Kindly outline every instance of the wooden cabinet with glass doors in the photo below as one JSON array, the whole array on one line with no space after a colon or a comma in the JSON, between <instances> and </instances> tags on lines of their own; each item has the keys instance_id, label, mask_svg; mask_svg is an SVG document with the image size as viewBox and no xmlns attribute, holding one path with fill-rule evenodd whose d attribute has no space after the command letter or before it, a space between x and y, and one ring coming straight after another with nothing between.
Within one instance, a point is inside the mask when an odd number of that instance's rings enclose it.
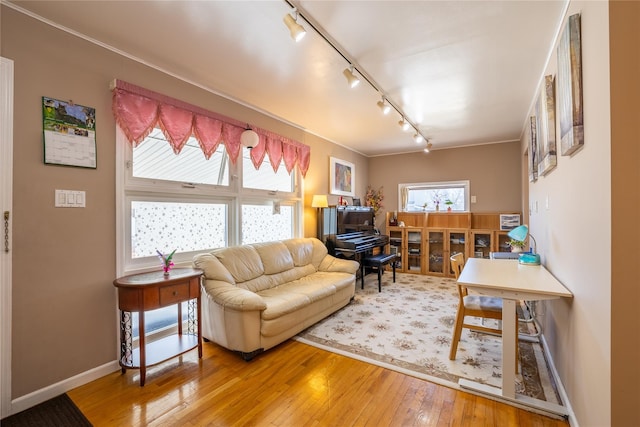
<instances>
[{"instance_id":1,"label":"wooden cabinet with glass doors","mask_svg":"<svg viewBox=\"0 0 640 427\"><path fill-rule=\"evenodd\" d=\"M494 246L494 231L490 230L475 230L471 229L469 233L468 258L490 258L490 252L495 251Z\"/></svg>"},{"instance_id":2,"label":"wooden cabinet with glass doors","mask_svg":"<svg viewBox=\"0 0 640 427\"><path fill-rule=\"evenodd\" d=\"M386 233L390 238L390 248L393 253L394 249L401 257L400 267L397 271L429 274L450 277L454 276L450 268L449 256L458 253L463 253L467 258L472 257L490 258L490 252L509 251L507 231L500 229L500 213L441 212L431 213L397 213L394 219L393 213L387 213ZM421 243L418 243L418 235Z\"/></svg>"},{"instance_id":3,"label":"wooden cabinet with glass doors","mask_svg":"<svg viewBox=\"0 0 640 427\"><path fill-rule=\"evenodd\" d=\"M397 267L397 271L409 273L425 273L425 266L424 229L426 223L427 213L409 213L401 212L394 215L388 211L386 221L387 232L390 241L389 246L389 253L397 253L400 257L400 261Z\"/></svg>"},{"instance_id":4,"label":"wooden cabinet with glass doors","mask_svg":"<svg viewBox=\"0 0 640 427\"><path fill-rule=\"evenodd\" d=\"M395 252L400 255L400 261L397 266L398 272L412 273L416 273L420 274L424 272L424 259L425 253L423 249L423 228L419 227L402 227L392 226L388 228L390 244L390 253Z\"/></svg>"},{"instance_id":5,"label":"wooden cabinet with glass doors","mask_svg":"<svg viewBox=\"0 0 640 427\"><path fill-rule=\"evenodd\" d=\"M467 229L427 229L426 232L425 244L427 249L427 273L434 275L441 275L453 278L454 274L450 267L449 257L453 255L459 253L467 254Z\"/></svg>"}]
</instances>

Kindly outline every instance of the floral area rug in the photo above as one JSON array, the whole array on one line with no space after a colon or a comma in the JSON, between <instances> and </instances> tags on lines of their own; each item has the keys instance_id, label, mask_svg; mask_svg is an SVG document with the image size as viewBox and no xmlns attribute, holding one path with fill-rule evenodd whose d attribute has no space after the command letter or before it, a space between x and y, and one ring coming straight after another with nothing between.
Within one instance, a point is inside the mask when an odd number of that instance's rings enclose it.
<instances>
[{"instance_id":1,"label":"floral area rug","mask_svg":"<svg viewBox=\"0 0 640 427\"><path fill-rule=\"evenodd\" d=\"M392 283L392 274L388 272L383 275L382 292L378 293L377 274L366 275L364 291L357 280L355 299L349 305L299 334L295 339L301 342L454 388L459 388L458 379L464 378L497 387L501 387L501 337L464 330L458 346L456 361L448 360L458 302L456 283L453 279L411 274L397 274L396 283ZM516 392L538 399L560 404L540 344L519 340L520 370L516 377ZM519 322L520 331L527 333L535 332L535 324ZM482 320L467 317L467 322ZM522 307L517 308L522 318ZM484 322L497 322L489 319Z\"/></svg>"}]
</instances>

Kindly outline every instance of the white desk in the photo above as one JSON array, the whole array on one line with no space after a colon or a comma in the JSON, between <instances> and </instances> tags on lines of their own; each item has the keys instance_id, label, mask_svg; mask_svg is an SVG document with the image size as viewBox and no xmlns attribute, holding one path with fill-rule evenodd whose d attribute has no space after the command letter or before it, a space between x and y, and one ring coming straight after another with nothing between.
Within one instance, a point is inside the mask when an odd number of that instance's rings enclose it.
<instances>
[{"instance_id":1,"label":"white desk","mask_svg":"<svg viewBox=\"0 0 640 427\"><path fill-rule=\"evenodd\" d=\"M522 265L516 260L469 258L466 263L457 281L469 289L481 294L503 298L502 327L502 388L498 388L463 379L458 382L462 387L498 396L504 399L527 406L540 409L562 415L569 415L565 407L548 402L521 395L515 395L515 375L516 369L515 362L515 339L517 331L515 316L516 302L520 300L543 300L573 297L572 293L568 290L542 266Z\"/></svg>"}]
</instances>

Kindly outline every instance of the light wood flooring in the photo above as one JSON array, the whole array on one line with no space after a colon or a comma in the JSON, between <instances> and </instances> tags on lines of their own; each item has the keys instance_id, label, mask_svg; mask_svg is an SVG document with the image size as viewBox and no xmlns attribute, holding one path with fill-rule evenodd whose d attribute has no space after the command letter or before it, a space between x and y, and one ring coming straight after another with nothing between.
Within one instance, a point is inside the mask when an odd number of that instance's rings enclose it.
<instances>
[{"instance_id":1,"label":"light wood flooring","mask_svg":"<svg viewBox=\"0 0 640 427\"><path fill-rule=\"evenodd\" d=\"M567 427L569 423L526 411L501 403L445 387L290 340L260 355L250 362L245 362L237 355L211 343L204 343L203 360L198 360L196 350L147 370L146 386L140 388L138 371L132 370L122 374L118 371L68 392L68 394L94 426L394 426L526 426Z\"/></svg>"}]
</instances>

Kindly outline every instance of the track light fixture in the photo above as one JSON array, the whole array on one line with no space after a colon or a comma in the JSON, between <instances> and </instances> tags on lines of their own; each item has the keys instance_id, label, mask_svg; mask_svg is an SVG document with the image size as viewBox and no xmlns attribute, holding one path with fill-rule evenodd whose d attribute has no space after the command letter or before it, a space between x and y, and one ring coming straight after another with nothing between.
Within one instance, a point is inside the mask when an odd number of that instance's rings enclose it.
<instances>
[{"instance_id":1,"label":"track light fixture","mask_svg":"<svg viewBox=\"0 0 640 427\"><path fill-rule=\"evenodd\" d=\"M402 118L398 123L401 127L403 131L407 132L408 131L411 129L411 124L404 118Z\"/></svg>"},{"instance_id":2,"label":"track light fixture","mask_svg":"<svg viewBox=\"0 0 640 427\"><path fill-rule=\"evenodd\" d=\"M432 143L430 142L429 141L424 149L424 152L427 153L429 153L432 147Z\"/></svg>"},{"instance_id":3,"label":"track light fixture","mask_svg":"<svg viewBox=\"0 0 640 427\"><path fill-rule=\"evenodd\" d=\"M354 74L354 69L353 65L350 65L349 68L345 68L343 72L343 74L346 78L350 88L355 88L360 82L359 78Z\"/></svg>"},{"instance_id":4,"label":"track light fixture","mask_svg":"<svg viewBox=\"0 0 640 427\"><path fill-rule=\"evenodd\" d=\"M384 97L383 96L381 100L377 102L378 107L382 110L383 114L386 115L391 111L391 107L386 101Z\"/></svg>"},{"instance_id":5,"label":"track light fixture","mask_svg":"<svg viewBox=\"0 0 640 427\"><path fill-rule=\"evenodd\" d=\"M302 17L308 26L309 26L350 65L342 71L350 88L355 88L359 83L362 78L377 92L382 95L384 92L376 81L363 69L359 66L355 70L353 58L327 34L322 29L315 19L306 12L303 8L298 5L294 4L294 0L283 0L287 5L292 8L292 13L285 15L284 21L291 33L291 37L298 42L306 33L304 27L297 23L297 17ZM418 127L415 123L408 119L400 107L390 99L383 96L381 100L376 103L385 115L393 109L399 114L401 119L398 123L405 132L414 131L413 140L419 144L425 141L425 137L421 133ZM427 147L424 152L428 152L431 148L431 143L427 140ZM353 72L357 70L358 76Z\"/></svg>"},{"instance_id":6,"label":"track light fixture","mask_svg":"<svg viewBox=\"0 0 640 427\"><path fill-rule=\"evenodd\" d=\"M297 23L298 12L295 7L292 12L296 16L294 17L289 13L285 15L283 20L290 32L292 38L297 42L299 42L306 35L306 31L303 26Z\"/></svg>"}]
</instances>

